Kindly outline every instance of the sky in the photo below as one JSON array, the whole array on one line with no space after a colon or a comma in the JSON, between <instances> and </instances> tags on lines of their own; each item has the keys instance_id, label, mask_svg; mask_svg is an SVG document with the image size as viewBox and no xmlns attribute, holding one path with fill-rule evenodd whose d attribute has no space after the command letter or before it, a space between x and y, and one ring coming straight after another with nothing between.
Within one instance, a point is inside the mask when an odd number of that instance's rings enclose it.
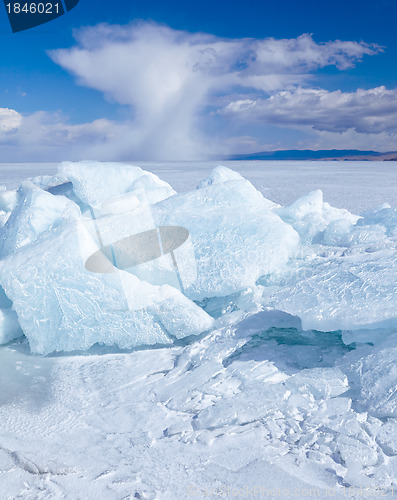
<instances>
[{"instance_id":1,"label":"sky","mask_svg":"<svg viewBox=\"0 0 397 500\"><path fill-rule=\"evenodd\" d=\"M336 0L331 3L308 0L244 0L203 0L199 2L112 0L81 0L75 8L58 19L23 32L12 33L4 5L0 4L0 161L53 161L91 159L118 161L151 160L197 160L226 155L285 149L350 149L397 151L397 36L395 30L397 7L395 0Z\"/></svg>"}]
</instances>

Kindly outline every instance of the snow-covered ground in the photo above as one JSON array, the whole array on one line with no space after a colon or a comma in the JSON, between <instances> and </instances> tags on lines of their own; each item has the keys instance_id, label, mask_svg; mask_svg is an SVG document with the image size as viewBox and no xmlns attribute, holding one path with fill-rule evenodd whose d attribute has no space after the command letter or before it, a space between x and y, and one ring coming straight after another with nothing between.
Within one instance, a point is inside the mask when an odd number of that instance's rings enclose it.
<instances>
[{"instance_id":1,"label":"snow-covered ground","mask_svg":"<svg viewBox=\"0 0 397 500\"><path fill-rule=\"evenodd\" d=\"M210 162L167 162L163 163L145 162L137 162L131 163L153 172L172 185L178 193L192 189L218 165L224 165L238 172L253 183L264 196L283 205L291 203L301 196L313 190L321 189L327 202L334 206L355 212L359 212L386 202L393 206L397 206L397 162L347 161L341 162L329 161L313 162L293 161L214 161ZM58 163L43 164L31 163L0 164L0 184L14 190L26 178L44 174L53 175L57 172Z\"/></svg>"},{"instance_id":2,"label":"snow-covered ground","mask_svg":"<svg viewBox=\"0 0 397 500\"><path fill-rule=\"evenodd\" d=\"M8 188L0 194L3 226L0 230L0 282L8 296L0 296L0 339L7 343L0 347L0 498L47 499L318 498L392 498L397 484L397 211L382 203L397 207L396 162L221 162L247 179L262 193L228 169L214 169L220 162L199 163L139 164L184 194L174 196L169 185L138 171L106 176L95 163L85 170L76 165L65 165L57 176L73 183L73 189L56 196L47 191L56 179L42 178L24 184L18 194L12 191L27 177L57 174L57 164L0 165L0 184ZM190 237L177 257L185 289L173 288L164 267L164 283L141 284L140 275L131 274L116 282L123 272L90 276L80 265L81 256L91 246L90 217L80 218L87 206L96 217L95 228L110 240L149 229L151 224L188 228ZM143 190L151 210L127 220L122 204L139 202ZM186 269L189 241L197 258L194 280ZM136 306L144 296L146 306Z\"/></svg>"}]
</instances>

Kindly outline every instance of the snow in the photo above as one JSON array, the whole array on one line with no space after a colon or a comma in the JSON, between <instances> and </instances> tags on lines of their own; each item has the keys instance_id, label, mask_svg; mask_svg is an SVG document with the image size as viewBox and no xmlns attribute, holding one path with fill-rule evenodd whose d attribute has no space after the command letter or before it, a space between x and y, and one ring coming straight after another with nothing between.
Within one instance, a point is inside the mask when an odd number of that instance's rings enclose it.
<instances>
[{"instance_id":1,"label":"snow","mask_svg":"<svg viewBox=\"0 0 397 500\"><path fill-rule=\"evenodd\" d=\"M43 499L53 498L166 499L197 497L245 497L392 498L397 481L397 375L396 256L397 220L394 199L383 189L380 168L390 183L396 169L392 161L371 170L368 163L318 164L275 164L272 171L268 163L234 164L236 172L209 164L129 166L88 162L62 165L58 174L53 165L20 168L34 177L15 191L13 204L3 208L5 224L1 230L0 293L0 372L0 487L4 498ZM146 238L165 227L176 228L175 240L163 233L161 255L150 242L133 265L121 251L144 234ZM289 187L295 198L268 196L273 178L286 187L285 172L300 181ZM107 259L104 267L87 270L88 260L98 251ZM175 249L176 269L169 253L184 230L189 237ZM363 172L353 191L350 174L359 166ZM18 186L5 176L0 182L15 190ZM372 183L371 198L365 188ZM171 186L184 190L177 195Z\"/></svg>"}]
</instances>

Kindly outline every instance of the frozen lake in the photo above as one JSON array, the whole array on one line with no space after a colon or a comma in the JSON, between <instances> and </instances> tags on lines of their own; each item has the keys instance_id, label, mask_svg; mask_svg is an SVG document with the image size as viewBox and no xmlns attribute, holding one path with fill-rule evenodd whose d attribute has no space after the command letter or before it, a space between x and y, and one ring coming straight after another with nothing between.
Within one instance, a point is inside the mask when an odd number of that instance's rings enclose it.
<instances>
[{"instance_id":1,"label":"frozen lake","mask_svg":"<svg viewBox=\"0 0 397 500\"><path fill-rule=\"evenodd\" d=\"M89 274L79 253L81 241L69 230L73 223L73 201L28 187L0 235L0 283L13 303L0 308L0 340L13 318L27 336L7 337L0 349L0 490L3 498L32 500L125 499L169 500L191 498L279 497L292 498L393 498L397 480L397 402L395 361L397 357L397 217L393 209L370 212L360 219L340 207L358 213L385 203L397 207L397 162L213 162L132 163L157 174L180 192L195 191L177 196L168 185L161 201L151 206L160 225L188 227L193 239L202 295L197 299L178 293L169 297L170 307L163 311L164 297L148 282L147 306L130 310L123 293L130 293L134 307L146 289L121 289L111 272L104 278ZM100 167L96 165L78 193L96 207L97 196L115 200L114 185L123 192L129 172ZM0 163L0 184L14 190L28 177L56 174L57 163ZM148 335L148 331L184 334L195 326L194 318L200 319L197 337L182 336L168 344L119 344L129 338ZM220 163L240 173L268 198L285 206L304 196L290 207L277 207L267 201L247 182L225 169L218 169L201 189L193 190ZM106 231L121 230L142 220L137 217L123 218L122 227L113 226L105 214ZM80 166L63 178L75 181L72 189L78 189ZM140 313L144 325L125 322L131 316L136 323ZM231 182L211 183L218 174ZM305 194L321 188L326 204L318 193ZM154 189L149 183L146 187L149 196Z\"/></svg>"},{"instance_id":2,"label":"frozen lake","mask_svg":"<svg viewBox=\"0 0 397 500\"><path fill-rule=\"evenodd\" d=\"M307 162L299 161L212 161L210 162L128 162L153 172L172 185L177 192L187 191L193 188L218 165L224 165L238 172L249 180L262 192L265 197L283 205L291 203L302 195L317 189L324 191L324 199L332 205L358 213L368 208L372 208L386 202L393 206L397 206L397 162L347 161L342 162L328 161ZM28 177L47 174L56 174L58 163L1 163L0 168L0 185L4 185L9 189L18 187L21 181Z\"/></svg>"}]
</instances>

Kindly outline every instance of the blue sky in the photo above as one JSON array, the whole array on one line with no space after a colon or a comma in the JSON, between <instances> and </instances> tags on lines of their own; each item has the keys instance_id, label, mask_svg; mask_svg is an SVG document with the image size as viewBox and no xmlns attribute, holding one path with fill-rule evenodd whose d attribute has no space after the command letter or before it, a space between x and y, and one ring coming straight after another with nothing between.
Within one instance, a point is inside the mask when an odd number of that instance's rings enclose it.
<instances>
[{"instance_id":1,"label":"blue sky","mask_svg":"<svg viewBox=\"0 0 397 500\"><path fill-rule=\"evenodd\" d=\"M57 161L65 159L147 160L198 159L210 156L278 149L306 149L350 148L388 151L397 150L397 37L395 33L397 6L395 0L314 2L310 0L269 2L263 0L183 2L179 0L134 2L125 0L99 1L81 0L71 12L47 24L16 34L11 32L4 6L0 5L1 62L0 67L0 153L3 161Z\"/></svg>"}]
</instances>

